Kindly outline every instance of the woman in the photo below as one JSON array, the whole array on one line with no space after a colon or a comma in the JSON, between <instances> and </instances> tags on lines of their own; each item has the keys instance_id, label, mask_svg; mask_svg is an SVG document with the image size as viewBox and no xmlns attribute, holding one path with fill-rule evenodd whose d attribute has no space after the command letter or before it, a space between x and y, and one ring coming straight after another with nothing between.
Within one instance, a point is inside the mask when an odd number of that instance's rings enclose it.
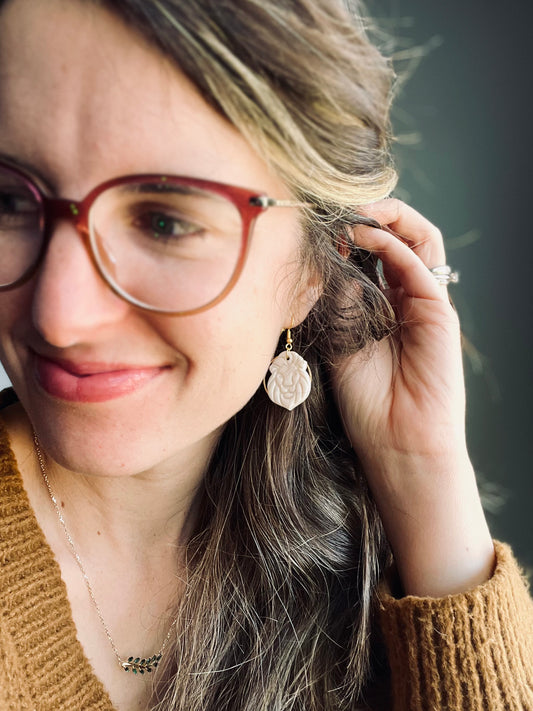
<instances>
[{"instance_id":1,"label":"woman","mask_svg":"<svg viewBox=\"0 0 533 711\"><path fill-rule=\"evenodd\" d=\"M388 196L396 181L388 151L391 68L367 40L359 14L351 18L338 0L261 1L91 0L5 0L0 3L0 354L18 399L2 411L2 595L0 706L7 709L393 709L533 708L531 601L508 548L490 539L466 446L459 324L445 287L453 278L438 230L411 208Z\"/></svg>"}]
</instances>

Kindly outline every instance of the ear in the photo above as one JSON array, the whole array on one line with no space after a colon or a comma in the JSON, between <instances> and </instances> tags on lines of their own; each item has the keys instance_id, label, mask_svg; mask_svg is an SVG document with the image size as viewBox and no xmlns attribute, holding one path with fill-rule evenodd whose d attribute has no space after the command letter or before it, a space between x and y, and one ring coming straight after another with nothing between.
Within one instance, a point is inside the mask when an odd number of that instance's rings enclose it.
<instances>
[{"instance_id":1,"label":"ear","mask_svg":"<svg viewBox=\"0 0 533 711\"><path fill-rule=\"evenodd\" d=\"M293 328L301 324L305 319L322 294L323 290L322 280L316 271L306 268L303 272L294 289L288 313L288 324L283 328Z\"/></svg>"}]
</instances>

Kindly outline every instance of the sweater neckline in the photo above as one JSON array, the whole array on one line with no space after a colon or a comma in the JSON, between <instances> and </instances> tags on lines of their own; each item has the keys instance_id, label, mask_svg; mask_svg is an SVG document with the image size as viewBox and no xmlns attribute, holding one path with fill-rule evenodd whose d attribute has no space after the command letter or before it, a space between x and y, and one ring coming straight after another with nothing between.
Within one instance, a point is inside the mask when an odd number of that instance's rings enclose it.
<instances>
[{"instance_id":1,"label":"sweater neckline","mask_svg":"<svg viewBox=\"0 0 533 711\"><path fill-rule=\"evenodd\" d=\"M60 567L32 509L14 453L11 448L6 427L0 418L0 519L3 532L0 536L0 604L2 619L18 653L18 660L31 687L29 691L41 711L72 710L82 708L86 711L116 711L108 694L89 661L78 638L65 583L62 578Z\"/></svg>"}]
</instances>

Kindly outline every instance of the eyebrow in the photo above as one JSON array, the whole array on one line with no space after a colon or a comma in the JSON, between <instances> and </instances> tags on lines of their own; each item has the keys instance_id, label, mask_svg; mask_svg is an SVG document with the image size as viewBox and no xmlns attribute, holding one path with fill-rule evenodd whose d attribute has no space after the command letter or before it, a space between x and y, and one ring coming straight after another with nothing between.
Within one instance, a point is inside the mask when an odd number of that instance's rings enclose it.
<instances>
[{"instance_id":1,"label":"eyebrow","mask_svg":"<svg viewBox=\"0 0 533 711\"><path fill-rule=\"evenodd\" d=\"M162 182L125 184L121 186L122 190L126 193L145 194L163 194L167 193L189 195L196 187L185 184Z\"/></svg>"}]
</instances>

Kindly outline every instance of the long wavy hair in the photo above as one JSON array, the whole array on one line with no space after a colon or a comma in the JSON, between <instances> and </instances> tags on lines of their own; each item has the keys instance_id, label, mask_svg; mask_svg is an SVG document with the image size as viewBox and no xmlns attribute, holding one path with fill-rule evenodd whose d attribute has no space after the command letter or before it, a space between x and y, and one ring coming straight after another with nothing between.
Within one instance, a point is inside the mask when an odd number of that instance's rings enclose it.
<instances>
[{"instance_id":1,"label":"long wavy hair","mask_svg":"<svg viewBox=\"0 0 533 711\"><path fill-rule=\"evenodd\" d=\"M296 349L307 359L313 374L313 393L305 404L290 412L271 404L261 387L248 404L227 423L206 473L193 534L186 543L187 573L185 592L177 602L178 621L166 664L156 675L153 704L157 710L184 709L188 711L350 711L363 704L372 673L372 602L377 581L390 556L381 525L357 458L343 432L331 392L330 365L338 359L390 334L395 327L394 317L380 290L375 258L354 247L349 231L363 219L359 207L390 194L397 178L391 161L389 111L394 75L390 64L369 40L369 24L356 0L92 0L120 17L190 78L206 100L236 127L285 182L296 197L316 206L302 214L302 263L319 273L323 294L297 333Z\"/></svg>"}]
</instances>

